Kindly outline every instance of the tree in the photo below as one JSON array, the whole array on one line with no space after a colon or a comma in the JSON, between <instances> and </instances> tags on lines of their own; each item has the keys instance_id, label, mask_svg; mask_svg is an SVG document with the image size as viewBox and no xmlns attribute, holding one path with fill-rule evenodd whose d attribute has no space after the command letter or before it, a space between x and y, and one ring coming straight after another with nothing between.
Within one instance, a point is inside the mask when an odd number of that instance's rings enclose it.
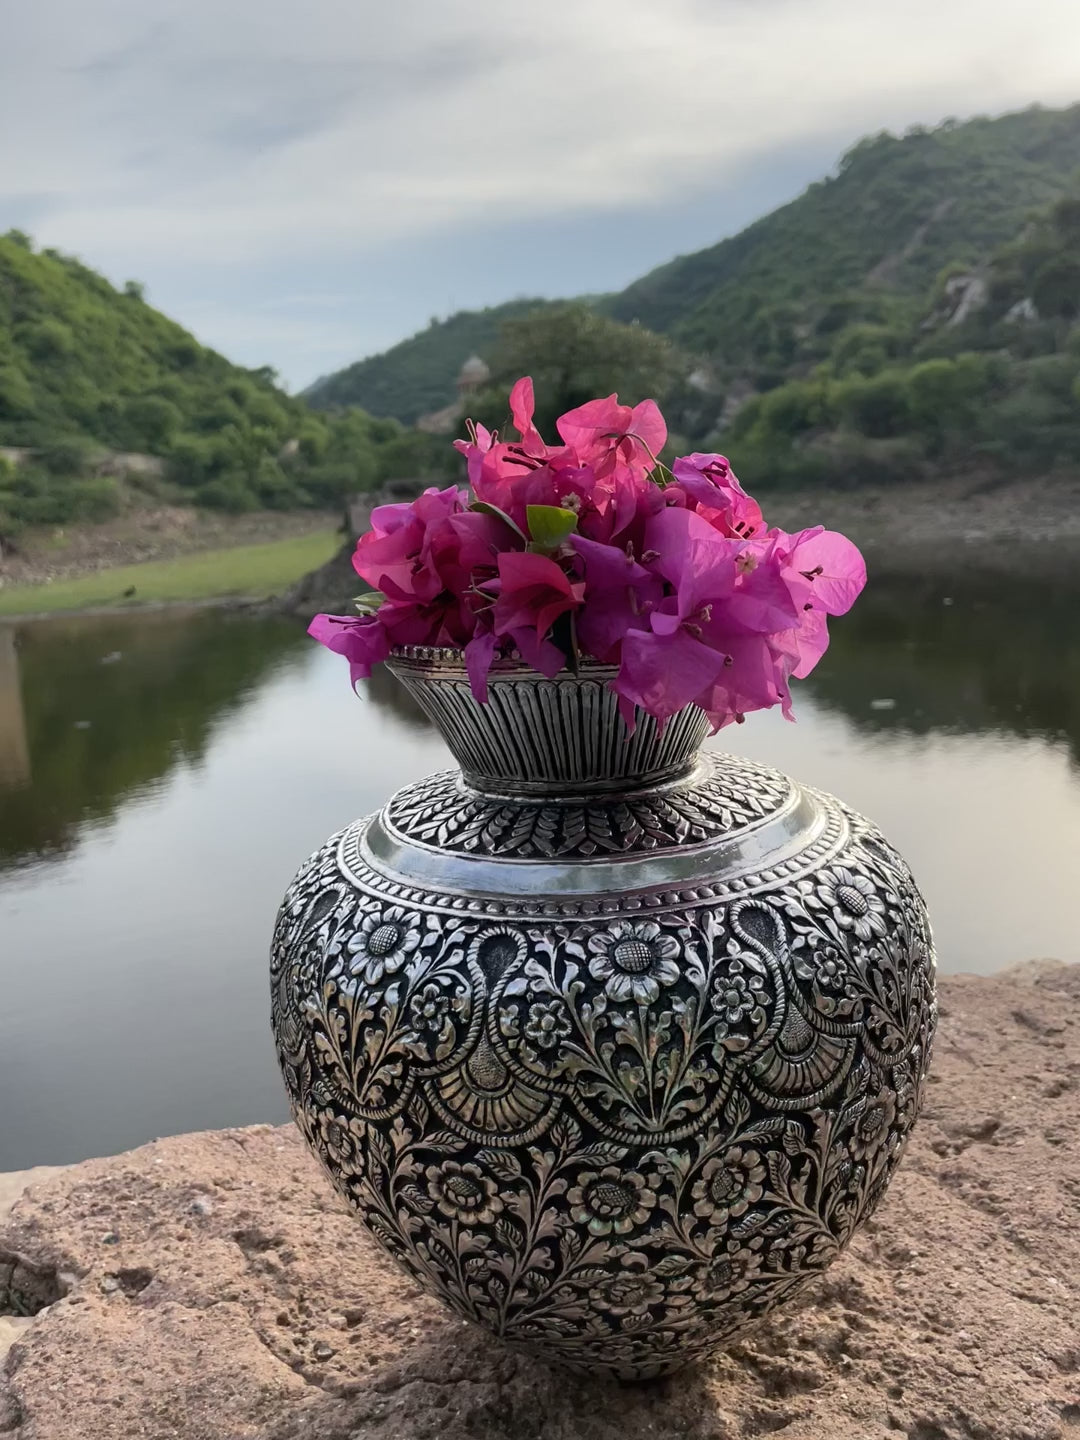
<instances>
[{"instance_id":1,"label":"tree","mask_svg":"<svg viewBox=\"0 0 1080 1440\"><path fill-rule=\"evenodd\" d=\"M178 407L170 401L158 395L147 395L128 401L125 407L125 419L130 430L133 448L145 448L154 453L167 453L172 440L182 428L183 417Z\"/></svg>"},{"instance_id":2,"label":"tree","mask_svg":"<svg viewBox=\"0 0 1080 1440\"><path fill-rule=\"evenodd\" d=\"M584 304L571 304L539 310L504 323L494 359L493 374L496 395L524 373L532 375L537 399L536 422L544 436L554 441L556 419L566 411L599 396L617 392L622 402L632 404L649 397L662 401L678 377L679 367L671 342L635 324L625 324L609 319ZM505 416L505 400L502 414L491 417L499 425Z\"/></svg>"},{"instance_id":3,"label":"tree","mask_svg":"<svg viewBox=\"0 0 1080 1440\"><path fill-rule=\"evenodd\" d=\"M931 359L913 367L907 374L907 399L912 424L918 430L938 435L950 430L964 429L972 422L977 403L984 398L991 379L991 368L985 356L966 354L953 359Z\"/></svg>"},{"instance_id":4,"label":"tree","mask_svg":"<svg viewBox=\"0 0 1080 1440\"><path fill-rule=\"evenodd\" d=\"M17 419L32 413L34 408L34 395L30 384L23 370L13 363L0 364L0 421L8 419Z\"/></svg>"},{"instance_id":5,"label":"tree","mask_svg":"<svg viewBox=\"0 0 1080 1440\"><path fill-rule=\"evenodd\" d=\"M1040 316L1061 318L1070 320L1075 319L1080 312L1080 260L1074 255L1063 253L1043 265L1035 275L1032 285L1032 300Z\"/></svg>"},{"instance_id":6,"label":"tree","mask_svg":"<svg viewBox=\"0 0 1080 1440\"><path fill-rule=\"evenodd\" d=\"M853 429L872 438L887 438L903 434L910 423L910 412L904 376L896 371L886 371L873 377L853 379L835 389L832 396L841 417Z\"/></svg>"}]
</instances>

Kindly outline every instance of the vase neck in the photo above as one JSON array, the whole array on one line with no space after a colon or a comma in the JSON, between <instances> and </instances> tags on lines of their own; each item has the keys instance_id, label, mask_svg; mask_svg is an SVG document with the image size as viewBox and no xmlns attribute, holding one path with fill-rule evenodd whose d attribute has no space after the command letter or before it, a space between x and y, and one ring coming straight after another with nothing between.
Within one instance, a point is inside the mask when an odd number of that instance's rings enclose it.
<instances>
[{"instance_id":1,"label":"vase neck","mask_svg":"<svg viewBox=\"0 0 1080 1440\"><path fill-rule=\"evenodd\" d=\"M440 732L462 770L466 785L485 794L515 796L582 795L644 790L690 773L709 725L701 711L691 706L671 717L662 731L653 717L637 710L635 731L630 735L609 685L615 669L586 663L578 675L564 674L549 680L517 664L494 669L489 677L488 702L482 706L473 697L459 652L416 650L392 655L389 665Z\"/></svg>"}]
</instances>

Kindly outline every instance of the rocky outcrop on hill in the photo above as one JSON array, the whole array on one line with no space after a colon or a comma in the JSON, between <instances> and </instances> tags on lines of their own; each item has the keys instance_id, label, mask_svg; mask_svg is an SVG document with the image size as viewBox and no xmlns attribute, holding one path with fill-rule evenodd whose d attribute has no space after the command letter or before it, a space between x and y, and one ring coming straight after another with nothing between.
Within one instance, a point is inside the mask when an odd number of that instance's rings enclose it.
<instances>
[{"instance_id":1,"label":"rocky outcrop on hill","mask_svg":"<svg viewBox=\"0 0 1080 1440\"><path fill-rule=\"evenodd\" d=\"M165 1139L123 1156L80 1164L27 1189L0 1228L0 1309L38 1311L11 1346L0 1382L0 1435L10 1440L498 1440L741 1440L775 1434L794 1440L1059 1440L1080 1434L1080 968L1044 963L991 979L956 977L943 980L941 1028L927 1109L881 1211L808 1298L705 1366L642 1387L593 1382L557 1373L453 1317L399 1274L338 1200L292 1129L254 1128Z\"/></svg>"}]
</instances>

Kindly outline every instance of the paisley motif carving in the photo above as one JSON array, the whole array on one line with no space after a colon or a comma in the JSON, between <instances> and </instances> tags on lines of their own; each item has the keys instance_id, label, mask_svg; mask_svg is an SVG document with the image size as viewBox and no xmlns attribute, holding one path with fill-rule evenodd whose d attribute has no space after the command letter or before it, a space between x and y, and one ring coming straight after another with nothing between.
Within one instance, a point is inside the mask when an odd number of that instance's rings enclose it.
<instances>
[{"instance_id":1,"label":"paisley motif carving","mask_svg":"<svg viewBox=\"0 0 1080 1440\"><path fill-rule=\"evenodd\" d=\"M382 819L408 856L410 845L447 851L446 882L418 884L368 851L365 821L329 841L298 873L279 914L272 952L272 1022L296 1120L337 1187L385 1248L459 1313L577 1368L639 1378L667 1371L735 1336L814 1280L879 1201L919 1111L934 1028L932 941L923 903L904 863L862 818L758 766L716 759L659 798L578 803L490 798L463 790L460 776L436 776L395 796ZM647 887L590 893L580 874L600 854L658 858ZM550 893L529 891L514 865L539 858L553 863ZM777 818L795 798L810 807L796 843ZM713 846L719 858L688 881L676 862ZM468 889L470 860L452 855L485 859L485 887ZM732 839L749 830L754 844L732 862Z\"/></svg>"}]
</instances>

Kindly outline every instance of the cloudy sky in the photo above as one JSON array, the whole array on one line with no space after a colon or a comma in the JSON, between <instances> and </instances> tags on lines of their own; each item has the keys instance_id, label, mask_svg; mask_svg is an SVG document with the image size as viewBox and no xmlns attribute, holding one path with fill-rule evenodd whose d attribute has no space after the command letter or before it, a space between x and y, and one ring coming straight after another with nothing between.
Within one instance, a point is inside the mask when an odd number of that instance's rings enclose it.
<instances>
[{"instance_id":1,"label":"cloudy sky","mask_svg":"<svg viewBox=\"0 0 1080 1440\"><path fill-rule=\"evenodd\" d=\"M800 191L863 132L1026 106L1080 101L1080 7L1075 0L573 0L56 0L36 0L6 9L0 53L0 230L18 225L43 243L77 254L114 280L142 279L152 301L241 364L273 363L292 386L396 341L438 315L523 294L555 295L617 288L656 263L714 241Z\"/></svg>"}]
</instances>

